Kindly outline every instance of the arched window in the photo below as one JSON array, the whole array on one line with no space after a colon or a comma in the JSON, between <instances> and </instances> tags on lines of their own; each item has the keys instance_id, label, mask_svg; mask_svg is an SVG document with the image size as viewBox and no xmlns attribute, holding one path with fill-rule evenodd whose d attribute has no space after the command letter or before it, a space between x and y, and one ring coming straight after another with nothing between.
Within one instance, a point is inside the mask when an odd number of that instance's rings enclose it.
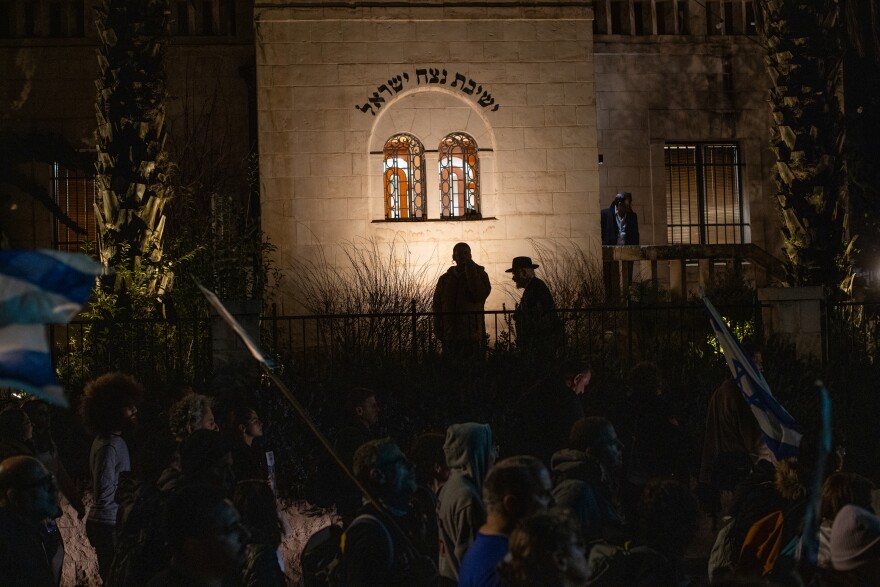
<instances>
[{"instance_id":1,"label":"arched window","mask_svg":"<svg viewBox=\"0 0 880 587\"><path fill-rule=\"evenodd\" d=\"M478 148L473 138L464 133L453 133L446 136L441 142L439 148L439 162L441 205L441 217L446 218L471 217L480 218L479 169Z\"/></svg>"},{"instance_id":2,"label":"arched window","mask_svg":"<svg viewBox=\"0 0 880 587\"><path fill-rule=\"evenodd\" d=\"M424 175L424 148L420 141L411 134L402 133L393 136L386 141L383 152L384 158L384 180L385 219L422 219L426 218Z\"/></svg>"}]
</instances>

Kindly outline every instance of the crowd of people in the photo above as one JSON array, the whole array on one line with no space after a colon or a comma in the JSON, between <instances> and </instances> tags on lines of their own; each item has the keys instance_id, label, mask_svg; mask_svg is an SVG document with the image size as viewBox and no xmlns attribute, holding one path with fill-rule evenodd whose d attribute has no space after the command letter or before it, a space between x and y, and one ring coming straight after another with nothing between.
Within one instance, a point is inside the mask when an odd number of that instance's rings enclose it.
<instances>
[{"instance_id":1,"label":"crowd of people","mask_svg":"<svg viewBox=\"0 0 880 587\"><path fill-rule=\"evenodd\" d=\"M593 372L587 360L566 360L509 407L508 430L496 430L488 423L458 422L405 439L382 435L380 396L368 388L351 388L346 404L347 419L331 441L346 470L329 465L311 489L310 501L334 508L340 522L311 536L302 553L302 583L307 586L391 587L396 586L528 587L587 586L683 587L697 585L810 585L864 587L880 584L880 520L872 510L873 482L845 468L841 450L831 452L826 462L817 463L819 437L805 433L798 458L776 459L732 379L721 384L710 400L700 470L692 472L682 455L688 442L666 397L660 370L650 362L637 365L628 376L627 408L606 413L585 413L583 401ZM272 474L261 441L264 424L252 404L234 401L216 414L212 399L189 390L164 412L163 426L135 451L128 442L138 423L144 388L130 376L109 372L86 385L80 405L81 420L93 436L89 459L91 504L86 513L82 496L63 466L53 438L48 406L36 398L0 411L0 585L58 587L65 546L55 525L61 496L84 519L103 583L112 586L282 586L289 583L278 549L287 530L279 518ZM701 515L711 515L718 527L707 570L698 577L685 558ZM817 477L822 484L821 507L814 534L804 524ZM753 363L762 368L760 350L752 348Z\"/></svg>"}]
</instances>

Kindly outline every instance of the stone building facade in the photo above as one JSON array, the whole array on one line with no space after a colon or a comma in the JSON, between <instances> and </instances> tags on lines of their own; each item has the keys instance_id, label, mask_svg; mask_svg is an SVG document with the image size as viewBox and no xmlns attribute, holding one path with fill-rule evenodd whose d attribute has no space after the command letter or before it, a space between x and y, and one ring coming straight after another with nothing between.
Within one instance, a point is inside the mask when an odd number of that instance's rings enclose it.
<instances>
[{"instance_id":1,"label":"stone building facade","mask_svg":"<svg viewBox=\"0 0 880 587\"><path fill-rule=\"evenodd\" d=\"M347 6L309 2L263 2L255 10L263 228L278 247L280 266L289 272L302 260L345 266L341 248L348 242L396 243L409 249L415 262L447 267L454 242L468 241L478 262L486 266L494 287L489 308L508 302L510 258L572 246L599 257L599 213L620 190L632 192L641 227L641 244L755 243L774 252L780 247L769 192L770 162L765 144L769 117L761 50L753 36L752 3L744 0L702 3L683 0L599 1L595 3L553 2L534 7L499 2L386 4L378 1ZM471 138L479 150L478 210L449 210L444 193L443 140L456 132ZM414 137L424 159L416 177L396 176L401 134ZM405 209L394 208L395 190ZM284 312L298 309L287 298Z\"/></svg>"},{"instance_id":2,"label":"stone building facade","mask_svg":"<svg viewBox=\"0 0 880 587\"><path fill-rule=\"evenodd\" d=\"M580 2L562 2L537 9L494 2L447 6L440 2L395 7L364 3L348 9L311 3L260 3L255 12L262 190L261 197L263 228L280 249L281 267L289 268L298 260L324 258L328 263L343 265L342 243L362 240L408 248L413 262L444 267L451 263L452 246L461 240L470 243L476 261L485 266L494 284L507 280L512 256L534 254L530 239L554 239L587 249L598 239L599 197L591 11ZM477 165L459 164L458 173L473 174L472 180L457 182L471 204L444 205L443 140L452 134L468 137ZM403 133L417 140L420 155L395 168L423 167L400 194L403 212L387 202L397 155L388 141ZM504 289L495 286L488 305L500 307Z\"/></svg>"},{"instance_id":3,"label":"stone building facade","mask_svg":"<svg viewBox=\"0 0 880 587\"><path fill-rule=\"evenodd\" d=\"M467 241L493 281L492 309L512 301L508 269L512 256L530 255L552 265L554 250L575 248L599 259L599 215L619 190L632 192L643 244L754 243L778 257L782 246L772 200L772 158L766 145L770 117L762 50L755 37L752 0L562 0L531 5L491 0L340 3L296 0L173 2L168 68L170 144L176 149L192 138L212 165L242 178L242 162L255 144L259 150L262 229L277 248L276 262L284 274L280 312L298 312L293 293L298 262L321 261L345 267L345 243L408 251L410 262L427 266L431 274L446 270L454 243ZM93 0L0 0L0 67L5 75L0 94L0 130L22 134L55 132L83 150L93 149L96 34L92 22ZM54 246L60 239L50 212L17 193L5 194L3 225L12 247ZM51 167L33 168L40 183L56 186Z\"/></svg>"}]
</instances>

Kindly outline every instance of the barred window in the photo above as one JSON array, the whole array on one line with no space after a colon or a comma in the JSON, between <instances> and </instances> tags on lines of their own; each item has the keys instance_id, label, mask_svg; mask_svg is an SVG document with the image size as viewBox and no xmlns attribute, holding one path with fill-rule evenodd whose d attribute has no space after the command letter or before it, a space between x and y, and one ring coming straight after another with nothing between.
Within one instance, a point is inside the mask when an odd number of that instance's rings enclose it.
<instances>
[{"instance_id":1,"label":"barred window","mask_svg":"<svg viewBox=\"0 0 880 587\"><path fill-rule=\"evenodd\" d=\"M682 143L665 145L665 161L668 243L673 244L736 244L745 242L746 228L749 224L744 220L739 149L736 144L724 143Z\"/></svg>"},{"instance_id":2,"label":"barred window","mask_svg":"<svg viewBox=\"0 0 880 587\"><path fill-rule=\"evenodd\" d=\"M53 219L54 225L54 247L60 251L80 252L85 243L96 239L96 224L94 206L96 199L95 181L93 176L83 174L82 172L65 168L56 162L52 165L51 188L52 195L58 207L86 233L81 235L60 221L57 217Z\"/></svg>"},{"instance_id":3,"label":"barred window","mask_svg":"<svg viewBox=\"0 0 880 587\"><path fill-rule=\"evenodd\" d=\"M422 143L414 136L404 132L393 136L386 141L383 152L384 162L384 183L385 219L403 219L418 220L426 218L425 196L424 149Z\"/></svg>"},{"instance_id":4,"label":"barred window","mask_svg":"<svg viewBox=\"0 0 880 587\"><path fill-rule=\"evenodd\" d=\"M473 138L466 134L457 132L447 135L441 142L439 148L439 163L441 206L440 218L480 218L480 197L478 148Z\"/></svg>"}]
</instances>

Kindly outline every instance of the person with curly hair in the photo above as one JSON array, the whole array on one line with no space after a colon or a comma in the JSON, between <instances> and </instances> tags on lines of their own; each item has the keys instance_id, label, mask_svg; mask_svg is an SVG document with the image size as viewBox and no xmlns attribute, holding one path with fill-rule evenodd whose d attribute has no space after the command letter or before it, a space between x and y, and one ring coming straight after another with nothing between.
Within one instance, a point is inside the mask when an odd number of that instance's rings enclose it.
<instances>
[{"instance_id":1,"label":"person with curly hair","mask_svg":"<svg viewBox=\"0 0 880 587\"><path fill-rule=\"evenodd\" d=\"M200 429L218 431L219 428L215 421L213 410L213 400L207 396L195 393L188 393L179 400L173 404L169 411L169 423L171 431L178 443L182 442L193 432Z\"/></svg>"},{"instance_id":2,"label":"person with curly hair","mask_svg":"<svg viewBox=\"0 0 880 587\"><path fill-rule=\"evenodd\" d=\"M585 587L590 574L584 547L576 522L565 512L560 510L546 510L538 512L523 520L511 534L509 544L510 550L504 561L499 564L498 573L508 587Z\"/></svg>"},{"instance_id":3,"label":"person with curly hair","mask_svg":"<svg viewBox=\"0 0 880 587\"><path fill-rule=\"evenodd\" d=\"M143 396L143 387L132 376L117 372L105 374L87 384L81 401L80 412L85 426L95 436L90 453L90 467L92 482L93 502L86 519L87 536L97 555L100 576L104 579L109 571L115 548L115 529L118 506L115 499L120 474L131 469L129 449L122 435L137 427L138 406Z\"/></svg>"}]
</instances>

